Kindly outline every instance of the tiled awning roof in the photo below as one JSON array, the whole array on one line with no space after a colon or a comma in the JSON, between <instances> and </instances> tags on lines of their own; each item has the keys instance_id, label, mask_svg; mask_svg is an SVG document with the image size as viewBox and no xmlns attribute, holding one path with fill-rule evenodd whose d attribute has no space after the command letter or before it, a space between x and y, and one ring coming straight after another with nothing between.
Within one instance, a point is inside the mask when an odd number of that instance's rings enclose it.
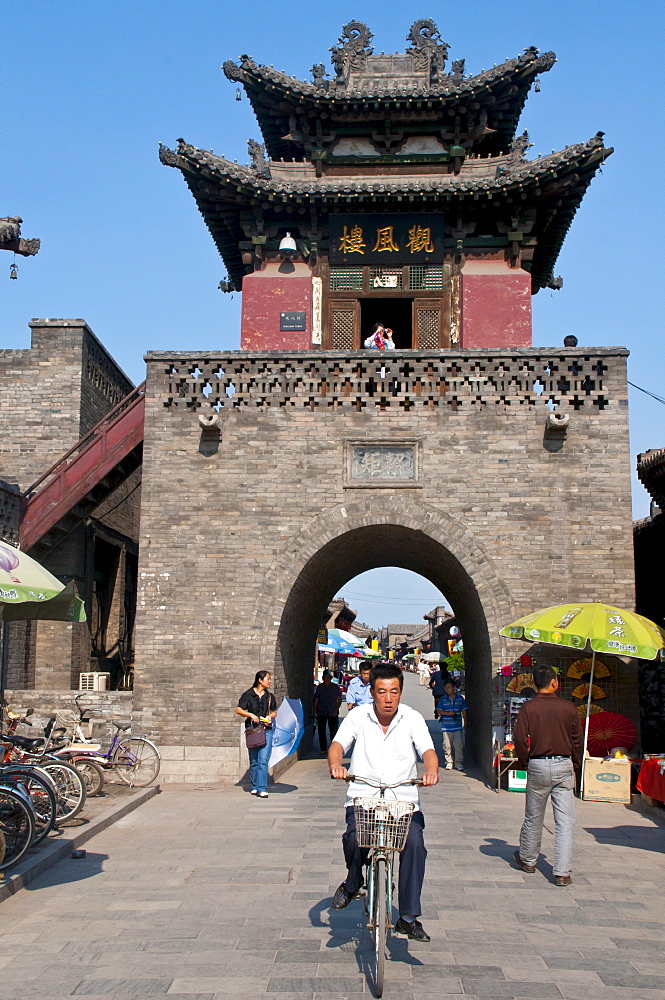
<instances>
[{"instance_id":1,"label":"tiled awning roof","mask_svg":"<svg viewBox=\"0 0 665 1000\"><path fill-rule=\"evenodd\" d=\"M376 173L352 176L325 175L317 178L311 164L275 164L274 176L263 176L257 171L181 141L176 152L161 146L159 159L182 172L231 275L239 286L243 272L238 244L244 238L239 213L259 204L277 216L289 205L298 204L316 208L319 213L347 211L369 212L378 206L407 211L416 203L429 210L449 211L454 207L474 216L491 208L492 214L514 215L513 201L536 210L536 221L530 235L537 242L531 269L533 290L547 285L570 224L586 190L597 169L613 150L604 146L600 132L590 140L531 161L510 161L507 157L487 158L486 165L496 161L494 171L478 168L478 161L469 160L469 168L458 173L382 174L379 167ZM538 218L538 207L545 210Z\"/></svg>"},{"instance_id":2,"label":"tiled awning roof","mask_svg":"<svg viewBox=\"0 0 665 1000\"><path fill-rule=\"evenodd\" d=\"M330 80L323 86L301 80L268 66L256 64L249 56L242 56L239 65L229 60L222 65L228 80L242 84L252 105L271 157L293 156L294 146L284 141L284 121L288 122L290 110L305 114L333 116L337 122L351 120L359 114L368 121L374 113L381 121L388 115L397 121L421 114L426 107L428 112L446 116L454 109L466 114L467 106L477 102L487 110L487 126L497 134L491 141L495 147L494 152L505 151L513 138L530 88L538 74L548 71L557 59L553 52L541 53L532 46L517 57L467 78L446 74L434 85L426 86L418 79L401 78L385 82L368 77L351 76L348 88ZM501 108L496 108L499 97Z\"/></svg>"}]
</instances>

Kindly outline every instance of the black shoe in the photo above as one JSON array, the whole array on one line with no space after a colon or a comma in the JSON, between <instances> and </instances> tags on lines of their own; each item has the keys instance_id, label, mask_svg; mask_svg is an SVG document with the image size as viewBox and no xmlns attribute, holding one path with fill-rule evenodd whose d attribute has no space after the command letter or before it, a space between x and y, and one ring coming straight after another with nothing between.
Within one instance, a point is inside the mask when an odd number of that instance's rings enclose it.
<instances>
[{"instance_id":1,"label":"black shoe","mask_svg":"<svg viewBox=\"0 0 665 1000\"><path fill-rule=\"evenodd\" d=\"M351 901L355 897L358 890L351 892L348 891L344 883L342 883L337 889L334 894L331 906L337 910L345 909Z\"/></svg>"},{"instance_id":2,"label":"black shoe","mask_svg":"<svg viewBox=\"0 0 665 1000\"><path fill-rule=\"evenodd\" d=\"M417 919L410 923L400 917L397 922L394 929L395 933L406 934L409 939L424 942L428 942L431 940L429 935L425 932L421 923Z\"/></svg>"},{"instance_id":3,"label":"black shoe","mask_svg":"<svg viewBox=\"0 0 665 1000\"><path fill-rule=\"evenodd\" d=\"M513 860L516 866L526 873L535 873L536 869L536 865L530 865L524 862L521 858L518 850L516 850L513 855Z\"/></svg>"}]
</instances>

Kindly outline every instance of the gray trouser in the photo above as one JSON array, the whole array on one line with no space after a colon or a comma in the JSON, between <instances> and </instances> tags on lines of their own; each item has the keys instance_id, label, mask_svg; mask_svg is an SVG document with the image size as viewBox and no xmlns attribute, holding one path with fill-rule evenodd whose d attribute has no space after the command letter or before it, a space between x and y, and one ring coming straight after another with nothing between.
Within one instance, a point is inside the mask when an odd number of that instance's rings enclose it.
<instances>
[{"instance_id":1,"label":"gray trouser","mask_svg":"<svg viewBox=\"0 0 665 1000\"><path fill-rule=\"evenodd\" d=\"M454 764L459 767L463 766L464 750L463 730L449 732L442 730L442 742L444 765Z\"/></svg>"},{"instance_id":2,"label":"gray trouser","mask_svg":"<svg viewBox=\"0 0 665 1000\"><path fill-rule=\"evenodd\" d=\"M566 758L533 759L528 762L525 810L525 818L521 829L519 854L522 861L528 864L536 864L539 855L547 800L551 797L554 816L555 836L553 874L569 876L572 870L573 838L575 821L574 772L571 760Z\"/></svg>"}]
</instances>

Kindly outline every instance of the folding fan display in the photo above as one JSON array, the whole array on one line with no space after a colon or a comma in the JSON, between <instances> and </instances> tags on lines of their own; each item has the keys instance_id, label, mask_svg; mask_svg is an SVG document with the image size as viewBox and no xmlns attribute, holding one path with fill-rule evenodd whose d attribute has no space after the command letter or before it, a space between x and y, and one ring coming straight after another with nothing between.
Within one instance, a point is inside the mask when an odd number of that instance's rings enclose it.
<instances>
[{"instance_id":1,"label":"folding fan display","mask_svg":"<svg viewBox=\"0 0 665 1000\"><path fill-rule=\"evenodd\" d=\"M577 706L577 712L581 721L585 720L587 713L587 708L586 704L581 704ZM589 707L589 715L604 712L604 710L600 705L591 704Z\"/></svg>"},{"instance_id":2,"label":"folding fan display","mask_svg":"<svg viewBox=\"0 0 665 1000\"><path fill-rule=\"evenodd\" d=\"M589 694L589 683L584 683L578 685L571 693L572 697L579 699L587 699ZM591 687L591 697L596 700L605 698L606 694L600 686L593 684Z\"/></svg>"},{"instance_id":3,"label":"folding fan display","mask_svg":"<svg viewBox=\"0 0 665 1000\"><path fill-rule=\"evenodd\" d=\"M578 659L572 663L567 672L568 678L581 680L585 675L590 675L592 668L592 659L589 657ZM594 676L599 678L612 676L609 669L601 660L597 659L595 661Z\"/></svg>"},{"instance_id":4,"label":"folding fan display","mask_svg":"<svg viewBox=\"0 0 665 1000\"><path fill-rule=\"evenodd\" d=\"M524 688L529 688L535 691L535 682L532 673L519 673L506 685L506 690L516 694L520 694Z\"/></svg>"}]
</instances>

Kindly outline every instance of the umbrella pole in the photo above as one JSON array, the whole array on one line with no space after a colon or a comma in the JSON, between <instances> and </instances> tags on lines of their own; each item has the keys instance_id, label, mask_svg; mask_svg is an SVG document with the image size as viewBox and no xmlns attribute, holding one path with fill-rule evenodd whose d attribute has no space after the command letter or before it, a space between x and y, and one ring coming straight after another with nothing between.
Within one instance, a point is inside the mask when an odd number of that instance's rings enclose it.
<instances>
[{"instance_id":1,"label":"umbrella pole","mask_svg":"<svg viewBox=\"0 0 665 1000\"><path fill-rule=\"evenodd\" d=\"M585 727L583 749L583 757L581 774L580 799L583 794L585 768L586 760L590 711L590 707L595 666L595 650L592 649L592 660L586 711Z\"/></svg>"}]
</instances>

